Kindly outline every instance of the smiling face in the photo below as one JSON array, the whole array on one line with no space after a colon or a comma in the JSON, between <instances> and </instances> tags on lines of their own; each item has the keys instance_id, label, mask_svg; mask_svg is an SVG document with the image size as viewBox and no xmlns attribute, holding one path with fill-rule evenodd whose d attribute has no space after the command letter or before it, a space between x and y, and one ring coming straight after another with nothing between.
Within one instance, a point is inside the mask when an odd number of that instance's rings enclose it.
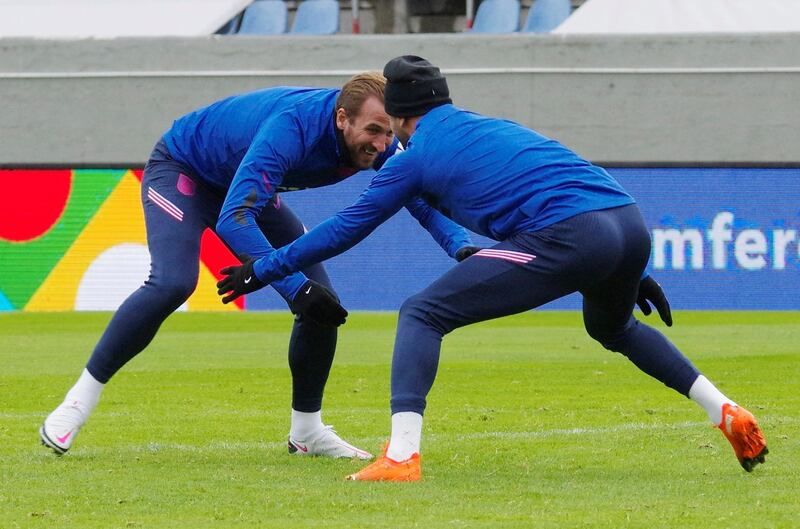
<instances>
[{"instance_id":1,"label":"smiling face","mask_svg":"<svg viewBox=\"0 0 800 529\"><path fill-rule=\"evenodd\" d=\"M336 125L342 132L344 140L354 166L359 169L366 169L371 167L379 154L383 152L391 145L394 136L389 124L389 116L385 113L383 101L373 95L364 101L356 115L349 116L343 107L336 110Z\"/></svg>"}]
</instances>

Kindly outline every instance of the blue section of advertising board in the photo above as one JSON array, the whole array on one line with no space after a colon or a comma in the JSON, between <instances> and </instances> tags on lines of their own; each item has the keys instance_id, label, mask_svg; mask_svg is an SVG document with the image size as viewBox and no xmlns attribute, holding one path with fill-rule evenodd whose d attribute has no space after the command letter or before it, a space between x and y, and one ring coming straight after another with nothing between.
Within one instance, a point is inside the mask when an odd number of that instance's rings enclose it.
<instances>
[{"instance_id":1,"label":"blue section of advertising board","mask_svg":"<svg viewBox=\"0 0 800 529\"><path fill-rule=\"evenodd\" d=\"M609 170L636 199L650 229L653 242L650 270L664 288L675 309L800 310L800 169L708 168L618 168ZM350 310L397 310L405 299L426 286L454 264L408 213L403 210L352 250L325 263L326 267L345 306ZM326 188L287 193L281 197L310 228L353 202L374 173L362 172L339 184ZM286 305L270 288L248 296L248 310L284 309ZM548 305L547 309L576 309L580 307L580 295L573 295ZM481 245L491 244L490 240L475 236L475 242Z\"/></svg>"}]
</instances>

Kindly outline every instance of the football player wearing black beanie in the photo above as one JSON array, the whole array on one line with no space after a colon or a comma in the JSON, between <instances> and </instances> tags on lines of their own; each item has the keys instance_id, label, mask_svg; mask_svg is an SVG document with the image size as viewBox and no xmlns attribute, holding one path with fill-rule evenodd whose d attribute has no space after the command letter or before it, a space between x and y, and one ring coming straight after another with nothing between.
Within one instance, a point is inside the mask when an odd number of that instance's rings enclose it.
<instances>
[{"instance_id":1,"label":"football player wearing black beanie","mask_svg":"<svg viewBox=\"0 0 800 529\"><path fill-rule=\"evenodd\" d=\"M432 109L445 104L452 104L446 79L441 73L439 68L419 56L405 55L391 60L384 67L384 76L387 80L384 98L385 109L390 118L390 125L401 143L406 145L418 119Z\"/></svg>"}]
</instances>

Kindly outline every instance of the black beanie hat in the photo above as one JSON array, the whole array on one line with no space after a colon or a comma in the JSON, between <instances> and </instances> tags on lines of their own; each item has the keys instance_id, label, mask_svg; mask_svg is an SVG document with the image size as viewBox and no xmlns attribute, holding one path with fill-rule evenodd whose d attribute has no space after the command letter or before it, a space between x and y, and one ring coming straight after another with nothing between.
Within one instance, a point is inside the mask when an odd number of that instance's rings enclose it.
<instances>
[{"instance_id":1,"label":"black beanie hat","mask_svg":"<svg viewBox=\"0 0 800 529\"><path fill-rule=\"evenodd\" d=\"M437 67L421 57L410 55L406 55L390 60L384 67L383 74L387 81L384 94L385 110L389 115L397 117L406 117L419 116L438 106L452 102L449 96L449 90L445 78Z\"/></svg>"}]
</instances>

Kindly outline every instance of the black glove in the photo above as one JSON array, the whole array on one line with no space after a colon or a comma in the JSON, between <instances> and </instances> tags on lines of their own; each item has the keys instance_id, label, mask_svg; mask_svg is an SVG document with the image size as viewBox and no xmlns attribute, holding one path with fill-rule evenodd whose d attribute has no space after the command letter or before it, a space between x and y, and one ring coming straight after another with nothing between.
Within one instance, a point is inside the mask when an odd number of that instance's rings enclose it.
<instances>
[{"instance_id":1,"label":"black glove","mask_svg":"<svg viewBox=\"0 0 800 529\"><path fill-rule=\"evenodd\" d=\"M652 311L648 301L653 304L663 322L668 326L672 326L672 319L670 305L660 285L651 277L648 276L640 281L637 300L637 304L645 315L649 315Z\"/></svg>"},{"instance_id":2,"label":"black glove","mask_svg":"<svg viewBox=\"0 0 800 529\"><path fill-rule=\"evenodd\" d=\"M459 249L455 254L455 258L458 262L462 261L481 250L482 248L474 246L466 246Z\"/></svg>"},{"instance_id":3,"label":"black glove","mask_svg":"<svg viewBox=\"0 0 800 529\"><path fill-rule=\"evenodd\" d=\"M254 259L248 257L244 260L243 265L231 266L221 269L220 272L224 277L217 283L218 295L222 296L229 292L230 293L222 298L222 303L225 304L229 303L242 295L253 292L261 288L266 285L258 279L253 271Z\"/></svg>"},{"instance_id":4,"label":"black glove","mask_svg":"<svg viewBox=\"0 0 800 529\"><path fill-rule=\"evenodd\" d=\"M345 323L348 312L343 308L334 294L323 285L313 280L308 280L301 288L293 300L289 303L291 312L321 325L338 326Z\"/></svg>"}]
</instances>

